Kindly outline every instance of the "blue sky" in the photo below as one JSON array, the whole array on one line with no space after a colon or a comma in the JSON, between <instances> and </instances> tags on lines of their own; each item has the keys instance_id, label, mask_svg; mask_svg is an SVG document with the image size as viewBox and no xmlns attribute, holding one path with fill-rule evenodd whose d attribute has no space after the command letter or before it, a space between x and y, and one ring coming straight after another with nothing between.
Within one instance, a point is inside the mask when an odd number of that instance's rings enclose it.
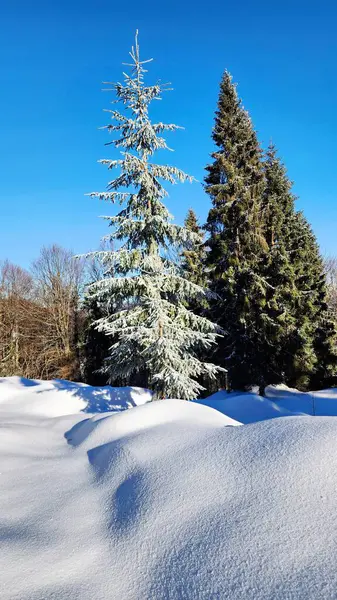
<instances>
[{"instance_id":1,"label":"blue sky","mask_svg":"<svg viewBox=\"0 0 337 600\"><path fill-rule=\"evenodd\" d=\"M201 183L212 147L211 132L220 78L225 67L231 71L245 105L252 117L262 144L266 146L272 138L286 164L302 209L312 224L324 253L337 254L336 228L337 220L337 121L336 117L337 95L337 3L333 0L264 0L233 2L215 0L211 3L193 1L117 2L108 0L1 0L0 63L1 84L0 105L1 166L0 207L0 259L7 258L24 266L37 256L42 245L56 242L79 253L98 247L100 237L108 232L106 223L98 219L98 215L114 213L113 207L85 196L86 192L104 189L110 175L97 161L112 156L112 147L103 147L108 135L97 128L107 122L102 109L109 106L109 94L101 92L101 81L121 79L122 67L138 27L142 58L156 58L150 66L149 81L162 80L172 82L174 88L156 107L156 117L185 126L185 130L169 136L169 145L176 150L166 160L194 175ZM184 184L170 189L169 207L179 223L188 209L192 205L204 222L210 203L200 184Z\"/></svg>"}]
</instances>

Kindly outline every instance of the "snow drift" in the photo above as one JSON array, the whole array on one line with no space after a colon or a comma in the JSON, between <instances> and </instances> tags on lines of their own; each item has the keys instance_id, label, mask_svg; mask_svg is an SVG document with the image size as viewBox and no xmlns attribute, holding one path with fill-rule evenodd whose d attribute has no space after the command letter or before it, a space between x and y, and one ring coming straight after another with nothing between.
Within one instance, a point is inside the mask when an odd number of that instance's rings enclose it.
<instances>
[{"instance_id":1,"label":"snow drift","mask_svg":"<svg viewBox=\"0 0 337 600\"><path fill-rule=\"evenodd\" d=\"M5 410L22 414L27 413L50 417L80 412L93 413L117 412L146 403L151 400L152 395L149 390L137 387L94 387L86 384L60 380L43 381L26 379L22 377L0 378L0 411L3 404Z\"/></svg>"},{"instance_id":2,"label":"snow drift","mask_svg":"<svg viewBox=\"0 0 337 600\"><path fill-rule=\"evenodd\" d=\"M219 391L205 399L194 401L200 404L213 408L219 411L233 419L245 424L279 417L299 415L324 416L337 416L337 389L330 389L305 393L288 387L284 385L268 386L265 391L265 398L256 393L244 392L233 392Z\"/></svg>"},{"instance_id":3,"label":"snow drift","mask_svg":"<svg viewBox=\"0 0 337 600\"><path fill-rule=\"evenodd\" d=\"M4 600L132 600L231 599L274 600L315 598L327 600L336 598L337 574L335 566L337 523L335 492L337 484L337 420L333 417L299 416L267 420L237 427L237 421L207 406L175 400L150 403L117 413L88 414L89 396L95 391L87 389L85 401L68 389L55 389L50 382L27 382L11 379L0 382L0 597ZM269 401L279 406L281 400L278 396Z\"/></svg>"}]
</instances>

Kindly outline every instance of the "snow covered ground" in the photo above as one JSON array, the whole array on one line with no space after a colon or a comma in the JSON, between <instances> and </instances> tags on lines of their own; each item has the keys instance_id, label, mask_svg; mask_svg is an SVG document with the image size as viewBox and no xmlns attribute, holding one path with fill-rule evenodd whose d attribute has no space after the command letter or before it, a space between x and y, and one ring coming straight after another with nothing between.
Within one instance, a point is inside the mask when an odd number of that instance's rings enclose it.
<instances>
[{"instance_id":1,"label":"snow covered ground","mask_svg":"<svg viewBox=\"0 0 337 600\"><path fill-rule=\"evenodd\" d=\"M254 394L228 394L221 392L199 403L174 400L149 403L150 393L139 388L98 388L62 381L44 382L8 378L0 380L0 600L223 600L261 600L336 599L337 581L336 557L337 523L336 500L337 474L337 419L330 417L313 418L309 415L336 414L337 394L335 389L306 395L283 387L268 388L266 399Z\"/></svg>"},{"instance_id":2,"label":"snow covered ground","mask_svg":"<svg viewBox=\"0 0 337 600\"><path fill-rule=\"evenodd\" d=\"M279 386L268 386L265 391L265 397L262 397L256 393L248 393L236 392L228 393L224 391L220 391L205 399L195 401L201 404L211 407L244 424L270 419L283 416L305 415L318 416L337 416L337 389L329 389L320 391L304 393L280 384Z\"/></svg>"}]
</instances>

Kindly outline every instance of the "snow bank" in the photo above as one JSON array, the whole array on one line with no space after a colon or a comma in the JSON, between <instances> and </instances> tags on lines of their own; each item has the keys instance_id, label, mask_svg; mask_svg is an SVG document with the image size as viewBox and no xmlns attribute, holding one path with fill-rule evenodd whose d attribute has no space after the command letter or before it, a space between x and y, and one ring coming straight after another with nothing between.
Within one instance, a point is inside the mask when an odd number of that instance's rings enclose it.
<instances>
[{"instance_id":1,"label":"snow bank","mask_svg":"<svg viewBox=\"0 0 337 600\"><path fill-rule=\"evenodd\" d=\"M262 397L256 393L244 393L220 391L212 395L205 399L194 401L200 404L213 408L241 423L246 424L279 417L300 415L323 416L337 416L337 389L330 389L314 392L303 393L283 385L276 386L268 386L265 391L265 397Z\"/></svg>"},{"instance_id":2,"label":"snow bank","mask_svg":"<svg viewBox=\"0 0 337 600\"><path fill-rule=\"evenodd\" d=\"M102 489L113 551L121 580L111 583L112 598L196 599L225 598L235 599L334 598L337 582L335 563L335 538L337 531L337 521L335 509L335 486L337 482L336 433L337 424L334 419L315 420L303 417L264 422L241 428L215 427L199 430L195 422L188 433L178 420L173 426L166 424L133 434L129 432L125 437L89 450L88 455Z\"/></svg>"},{"instance_id":3,"label":"snow bank","mask_svg":"<svg viewBox=\"0 0 337 600\"><path fill-rule=\"evenodd\" d=\"M2 600L214 600L307 600L327 600L336 598L337 572L335 563L337 531L336 495L337 477L337 419L330 417L313 418L306 416L272 419L237 427L237 421L207 406L175 400L150 403L117 413L88 414L92 392L84 387L86 396L79 397L64 384L36 382L32 385L12 379L0 382L0 596ZM254 405L255 417L268 409L286 414L281 395L269 389L268 398L262 399L255 395L215 396L210 402L230 402L227 408L233 407L236 399L240 407ZM69 414L64 392L70 403L79 402L77 414ZM331 403L333 394L315 396L323 402Z\"/></svg>"},{"instance_id":4,"label":"snow bank","mask_svg":"<svg viewBox=\"0 0 337 600\"><path fill-rule=\"evenodd\" d=\"M235 420L245 424L278 417L283 416L290 416L295 413L290 408L288 409L278 403L272 401L268 398L260 396L254 393L228 393L225 391L220 391L205 399L194 401L201 405L213 408Z\"/></svg>"},{"instance_id":5,"label":"snow bank","mask_svg":"<svg viewBox=\"0 0 337 600\"><path fill-rule=\"evenodd\" d=\"M0 378L0 408L17 413L51 417L61 416L82 411L87 413L118 412L150 401L152 396L151 391L137 387L95 387L84 384L61 380L42 381L25 379L20 377Z\"/></svg>"},{"instance_id":6,"label":"snow bank","mask_svg":"<svg viewBox=\"0 0 337 600\"><path fill-rule=\"evenodd\" d=\"M266 396L276 402L278 406L284 410L287 410L304 414L320 416L337 416L337 388L304 393L283 385L278 386L268 386L266 389Z\"/></svg>"},{"instance_id":7,"label":"snow bank","mask_svg":"<svg viewBox=\"0 0 337 600\"><path fill-rule=\"evenodd\" d=\"M12 411L22 417L24 414L49 417L55 417L74 414L80 412L91 414L104 414L108 412L120 412L133 407L145 404L151 401L152 395L149 390L137 387L93 387L85 384L61 380L43 381L33 380L17 377L0 378L0 410ZM194 403L215 409L225 415L231 420L245 424L283 416L304 415L331 416L337 416L337 389L331 389L314 392L303 393L283 385L277 386L267 386L264 398L256 393L230 392L220 391L206 398L192 401Z\"/></svg>"},{"instance_id":8,"label":"snow bank","mask_svg":"<svg viewBox=\"0 0 337 600\"><path fill-rule=\"evenodd\" d=\"M134 435L142 431L168 424L172 425L178 421L180 427L184 426L188 431L195 426L195 418L198 425L197 432L201 428L220 424L234 426L241 424L225 415L219 415L216 411L181 400L172 399L153 403L142 406L136 411L128 411L114 415L113 420L109 414L96 416L81 422L65 435L70 445L77 446L85 442L83 447L86 449L98 445L117 440L128 435Z\"/></svg>"}]
</instances>

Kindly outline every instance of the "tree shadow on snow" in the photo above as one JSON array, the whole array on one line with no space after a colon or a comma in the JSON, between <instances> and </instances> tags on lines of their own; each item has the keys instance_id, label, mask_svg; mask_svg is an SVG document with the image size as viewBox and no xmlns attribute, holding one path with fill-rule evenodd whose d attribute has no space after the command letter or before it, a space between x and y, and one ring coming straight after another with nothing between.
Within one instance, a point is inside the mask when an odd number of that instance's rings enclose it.
<instances>
[{"instance_id":1,"label":"tree shadow on snow","mask_svg":"<svg viewBox=\"0 0 337 600\"><path fill-rule=\"evenodd\" d=\"M84 401L87 405L80 412L88 413L119 412L137 406L140 402L141 398L144 394L144 389L135 387L112 387L108 386L102 387L94 387L69 381L54 379L52 381L53 387L50 391L57 390L66 391ZM41 390L44 394L47 390Z\"/></svg>"},{"instance_id":2,"label":"tree shadow on snow","mask_svg":"<svg viewBox=\"0 0 337 600\"><path fill-rule=\"evenodd\" d=\"M22 377L17 376L12 378L11 377L1 378L0 376L0 384L7 384L8 386L8 382L12 380L10 379L15 379L15 382L19 384L23 387L32 387L37 386L41 383L37 380L29 379Z\"/></svg>"}]
</instances>

